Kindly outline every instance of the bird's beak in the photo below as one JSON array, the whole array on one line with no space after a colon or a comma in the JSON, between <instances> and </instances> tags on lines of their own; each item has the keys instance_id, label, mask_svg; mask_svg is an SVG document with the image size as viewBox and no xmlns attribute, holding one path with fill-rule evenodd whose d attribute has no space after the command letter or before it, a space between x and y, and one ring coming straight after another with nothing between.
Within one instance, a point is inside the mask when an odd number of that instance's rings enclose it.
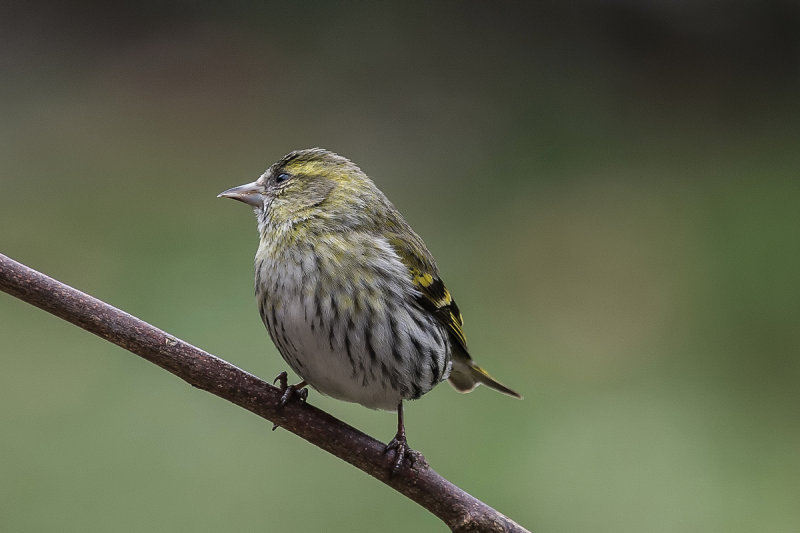
<instances>
[{"instance_id":1,"label":"bird's beak","mask_svg":"<svg viewBox=\"0 0 800 533\"><path fill-rule=\"evenodd\" d=\"M262 196L263 188L258 182L253 182L247 184L231 188L219 194L217 198L229 198L241 201L254 207L261 207L263 204L263 200Z\"/></svg>"}]
</instances>

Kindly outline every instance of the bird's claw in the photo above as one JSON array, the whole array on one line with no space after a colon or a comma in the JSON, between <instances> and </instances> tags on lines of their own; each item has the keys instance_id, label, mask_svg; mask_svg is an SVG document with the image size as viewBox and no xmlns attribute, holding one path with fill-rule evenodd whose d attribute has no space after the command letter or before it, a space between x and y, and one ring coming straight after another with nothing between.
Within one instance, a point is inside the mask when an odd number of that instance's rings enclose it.
<instances>
[{"instance_id":1,"label":"bird's claw","mask_svg":"<svg viewBox=\"0 0 800 533\"><path fill-rule=\"evenodd\" d=\"M283 393L278 403L278 410L282 409L293 397L297 397L297 400L301 403L306 403L308 392L307 387L299 388L295 385L287 385L289 386L282 387Z\"/></svg>"},{"instance_id":2,"label":"bird's claw","mask_svg":"<svg viewBox=\"0 0 800 533\"><path fill-rule=\"evenodd\" d=\"M295 385L288 385L288 374L284 370L273 380L273 384L279 383L279 387L282 393L277 405L277 410L281 411L295 396L300 403L306 403L308 395L307 383L303 381ZM275 422L272 429L274 431L279 425Z\"/></svg>"},{"instance_id":3,"label":"bird's claw","mask_svg":"<svg viewBox=\"0 0 800 533\"><path fill-rule=\"evenodd\" d=\"M308 396L307 384L304 380L295 385L289 385L287 372L283 371L273 380L273 384L279 383L279 387L283 394L282 395L278 403L278 410L282 409L295 395L301 403L305 403Z\"/></svg>"},{"instance_id":4,"label":"bird's claw","mask_svg":"<svg viewBox=\"0 0 800 533\"><path fill-rule=\"evenodd\" d=\"M397 434L386 446L383 453L386 454L393 450L395 454L390 472L390 476L395 476L399 471L402 466L406 462L413 465L416 459L415 453L408 445L406 438L404 434Z\"/></svg>"}]
</instances>

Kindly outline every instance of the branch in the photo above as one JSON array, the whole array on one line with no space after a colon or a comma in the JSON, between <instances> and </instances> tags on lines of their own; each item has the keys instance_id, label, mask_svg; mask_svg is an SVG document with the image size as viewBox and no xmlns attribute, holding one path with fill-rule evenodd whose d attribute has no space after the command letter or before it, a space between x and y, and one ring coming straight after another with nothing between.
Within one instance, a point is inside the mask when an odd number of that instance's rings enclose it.
<instances>
[{"instance_id":1,"label":"branch","mask_svg":"<svg viewBox=\"0 0 800 533\"><path fill-rule=\"evenodd\" d=\"M84 293L72 288L0 254L0 289L22 300L76 325L157 365L196 387L223 398L272 422L351 464L401 493L425 508L445 522L455 532L527 532L524 528L445 479L432 469L419 453L412 466L402 468L397 475L391 477L389 463L383 453L385 445L313 406L292 402L279 411L275 409L282 392L262 380L137 318Z\"/></svg>"}]
</instances>

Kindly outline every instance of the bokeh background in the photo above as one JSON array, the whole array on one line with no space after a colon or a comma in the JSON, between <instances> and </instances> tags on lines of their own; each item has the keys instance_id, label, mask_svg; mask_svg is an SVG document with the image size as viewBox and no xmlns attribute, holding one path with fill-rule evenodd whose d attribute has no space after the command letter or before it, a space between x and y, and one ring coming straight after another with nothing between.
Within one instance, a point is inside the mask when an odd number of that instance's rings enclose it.
<instances>
[{"instance_id":1,"label":"bokeh background","mask_svg":"<svg viewBox=\"0 0 800 533\"><path fill-rule=\"evenodd\" d=\"M406 409L409 440L442 474L535 532L800 531L800 92L800 10L795 3L775 1L591 1L529 5L493 3L145 2L1 3L0 22L0 251L151 322L266 379L285 368L258 318L251 288L256 225L246 206L214 197L222 190L251 180L290 149L321 145L350 157L372 176L427 241L466 317L466 332L477 360L526 397L521 403L482 388L464 397L443 385ZM331 456L121 350L9 296L0 296L0 531L443 531L443 525L421 508ZM311 402L384 441L393 435L394 416L311 394Z\"/></svg>"}]
</instances>

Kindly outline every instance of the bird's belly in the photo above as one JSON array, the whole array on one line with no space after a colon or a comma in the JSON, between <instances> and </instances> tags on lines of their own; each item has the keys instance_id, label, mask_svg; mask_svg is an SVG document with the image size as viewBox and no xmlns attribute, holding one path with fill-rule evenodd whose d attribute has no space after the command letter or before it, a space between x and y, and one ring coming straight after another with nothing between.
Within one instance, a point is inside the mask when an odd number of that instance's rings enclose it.
<instances>
[{"instance_id":1,"label":"bird's belly","mask_svg":"<svg viewBox=\"0 0 800 533\"><path fill-rule=\"evenodd\" d=\"M401 399L416 399L448 376L450 368L448 350L443 333L429 334L411 329L413 309L400 308L394 311L392 320L399 331L393 331L390 323L368 313L333 320L331 307L319 303L321 298L316 299L318 305L310 305L306 298L284 299L276 311L277 327L267 326L276 333L273 338L282 356L294 371L319 392L338 399L357 403L375 409L395 410ZM427 318L421 313L415 320L421 321ZM432 321L431 328L439 328Z\"/></svg>"},{"instance_id":2,"label":"bird's belly","mask_svg":"<svg viewBox=\"0 0 800 533\"><path fill-rule=\"evenodd\" d=\"M367 407L394 410L402 399L418 399L450 374L450 340L442 325L414 302L415 294L411 284L387 283L384 278L398 279L405 268L396 256L374 257L363 251L358 255L361 261L349 264L347 277L333 275L325 263L333 253L326 253L323 247L295 251L279 264L263 261L256 265L256 294L262 318L280 353L294 371L321 393L338 399L358 403Z\"/></svg>"},{"instance_id":3,"label":"bird's belly","mask_svg":"<svg viewBox=\"0 0 800 533\"><path fill-rule=\"evenodd\" d=\"M389 378L381 375L380 362L373 364L365 347L363 336L353 332L342 332L333 324L327 324L315 313L310 316L308 310L299 302L288 302L284 305L285 321L285 341L280 349L282 355L292 369L319 392L337 399L358 403L370 408L395 410L403 395L403 386L393 387ZM384 360L385 354L375 353L376 361ZM387 372L397 371L386 367Z\"/></svg>"}]
</instances>

